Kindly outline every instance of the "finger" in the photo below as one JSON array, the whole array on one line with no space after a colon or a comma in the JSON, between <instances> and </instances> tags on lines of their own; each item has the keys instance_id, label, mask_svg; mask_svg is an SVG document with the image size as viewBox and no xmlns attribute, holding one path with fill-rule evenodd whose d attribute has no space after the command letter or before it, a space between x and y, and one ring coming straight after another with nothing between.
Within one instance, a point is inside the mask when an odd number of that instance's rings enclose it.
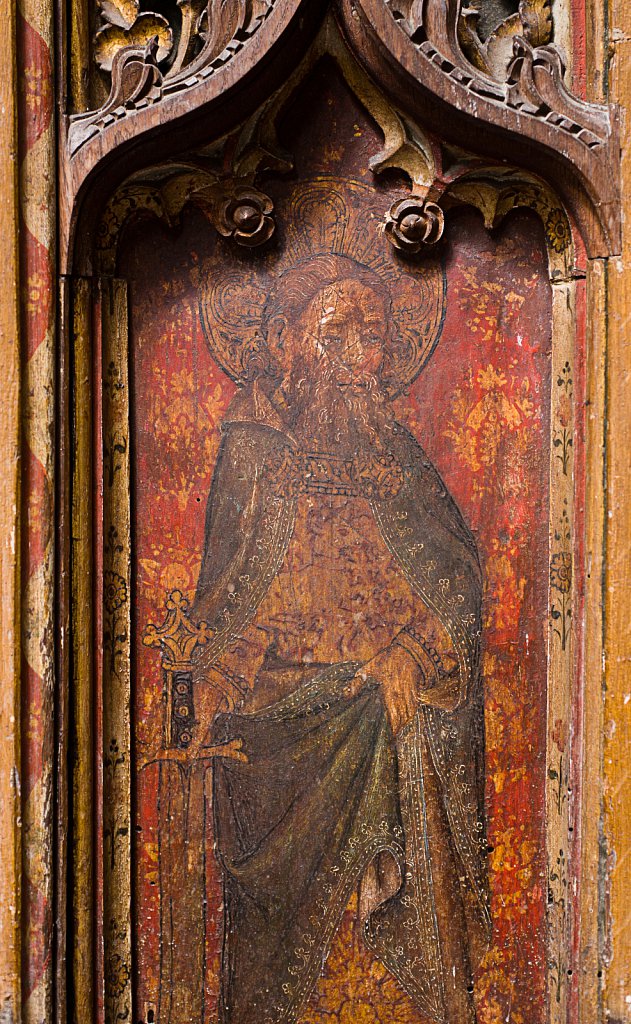
<instances>
[{"instance_id":1,"label":"finger","mask_svg":"<svg viewBox=\"0 0 631 1024\"><path fill-rule=\"evenodd\" d=\"M358 684L357 677L353 677L352 679L347 682L344 688L344 695L349 698L354 697L359 689Z\"/></svg>"},{"instance_id":2,"label":"finger","mask_svg":"<svg viewBox=\"0 0 631 1024\"><path fill-rule=\"evenodd\" d=\"M405 689L404 695L405 715L405 724L409 723L413 718L416 712L417 705L416 694L412 687Z\"/></svg>"},{"instance_id":3,"label":"finger","mask_svg":"<svg viewBox=\"0 0 631 1024\"><path fill-rule=\"evenodd\" d=\"M244 763L250 763L247 755L243 750L243 742L242 738L238 738L231 741L224 747L218 747L218 757L226 757Z\"/></svg>"}]
</instances>

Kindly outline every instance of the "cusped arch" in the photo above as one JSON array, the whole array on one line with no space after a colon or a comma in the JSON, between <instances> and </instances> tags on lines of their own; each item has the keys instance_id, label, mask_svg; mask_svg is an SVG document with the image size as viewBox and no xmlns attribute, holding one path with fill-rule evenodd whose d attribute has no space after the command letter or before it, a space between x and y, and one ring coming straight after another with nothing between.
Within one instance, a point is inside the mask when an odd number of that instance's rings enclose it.
<instances>
[{"instance_id":1,"label":"cusped arch","mask_svg":"<svg viewBox=\"0 0 631 1024\"><path fill-rule=\"evenodd\" d=\"M268 3L265 17L254 21L247 34L240 30L218 54L214 51L226 41L217 28L215 49L207 45L191 64L163 78L157 69L155 47L121 49L113 60L111 94L100 110L66 118L62 149L62 173L69 185L67 202L60 215L63 269L86 272L92 262L91 242L102 210L121 183L158 162L176 159L239 125L287 82L307 51L316 52L323 17L333 14L352 56L376 91L392 99L405 126L405 115L445 140L500 164L510 151L513 167L522 167L557 191L577 228L589 257L613 254L619 250L617 121L615 111L573 98L564 84L562 60L554 45L532 46L525 36L514 37L514 56L502 83L472 64L461 47L460 5L457 0L386 3L382 0L334 0L329 6L309 0ZM445 188L444 176L437 167L436 182L419 182L411 171L413 191L433 201ZM385 164L401 166L403 141L394 160L386 139ZM220 8L233 14L235 5L226 4Z\"/></svg>"}]
</instances>

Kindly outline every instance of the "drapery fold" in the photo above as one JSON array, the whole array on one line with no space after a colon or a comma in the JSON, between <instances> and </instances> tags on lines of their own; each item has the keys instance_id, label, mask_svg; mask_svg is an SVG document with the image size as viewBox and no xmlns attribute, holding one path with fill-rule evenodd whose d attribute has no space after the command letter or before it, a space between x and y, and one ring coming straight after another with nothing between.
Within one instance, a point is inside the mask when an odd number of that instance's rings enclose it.
<instances>
[{"instance_id":1,"label":"drapery fold","mask_svg":"<svg viewBox=\"0 0 631 1024\"><path fill-rule=\"evenodd\" d=\"M413 436L397 424L390 440L403 474L403 487L391 497L369 503L380 533L402 574L450 638L457 664L448 702L428 691L413 721L393 740L379 687L374 681L352 699L344 690L358 664L309 667L283 700L250 714L238 709L217 717L208 744L241 738L249 763L215 760L213 790L215 843L225 883L221 1018L224 1024L295 1022L313 987L348 899L358 886L368 893L371 862L380 854L394 862L401 883L361 900L364 940L428 1016L441 1024L453 1018L455 976L463 989L487 945L490 927L484 847L484 718L479 663L481 616L481 574L474 542L445 486ZM265 468L291 439L275 427L240 421L227 423L210 495L204 555L193 613L215 631L197 666L196 686L204 685L204 674L254 617L286 555L296 515L296 499L276 494ZM204 953L199 924L203 903L194 908L204 854L195 857L189 833L186 861L190 881L180 900L197 919L188 930L199 948L187 950L186 976ZM160 1024L203 1022L201 1003L184 996L179 1002L201 1010L173 1010ZM162 904L175 907L168 880ZM187 813L204 819L205 807L198 805ZM203 968L196 987L203 989Z\"/></svg>"}]
</instances>

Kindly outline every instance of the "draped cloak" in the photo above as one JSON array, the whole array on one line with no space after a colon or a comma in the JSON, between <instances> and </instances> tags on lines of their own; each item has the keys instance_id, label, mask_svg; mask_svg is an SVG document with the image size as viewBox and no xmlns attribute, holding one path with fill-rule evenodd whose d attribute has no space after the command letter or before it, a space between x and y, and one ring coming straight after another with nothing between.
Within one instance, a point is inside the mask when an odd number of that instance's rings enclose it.
<instances>
[{"instance_id":1,"label":"draped cloak","mask_svg":"<svg viewBox=\"0 0 631 1024\"><path fill-rule=\"evenodd\" d=\"M208 744L240 738L249 762L215 760L212 793L215 845L224 883L224 930L219 1013L222 1024L294 1024L315 985L350 895L358 889L363 940L429 1018L447 1024L445 990L455 969L446 948L449 932L460 928L465 961L472 973L486 948L490 929L484 817L484 712L479 666L481 575L475 543L453 499L414 436L397 423L387 440L403 480L396 494L366 498L380 534L406 582L448 634L457 666L450 672L449 698L442 691L440 673L412 721L393 739L377 680L350 697L346 685L360 666L355 661L297 668L292 687L270 704L249 711L238 706L217 715ZM204 552L193 616L208 623L214 632L203 653L198 682L253 619L286 558L300 498L270 473L269 466L280 464L296 443L266 399L256 393L242 396L227 416L208 503ZM204 901L203 825L193 823L190 808L187 819L188 899L170 889L163 869L168 905L166 937L177 946L195 934L193 899ZM203 977L203 943L197 922L198 941L180 950L188 966L171 961L161 984L191 985L191 966ZM190 993L180 1003L191 1021L204 1019L198 996ZM203 772L188 776L188 798L203 802ZM171 790L162 786L163 832L173 820L164 809ZM168 1024L181 1024L175 1008Z\"/></svg>"}]
</instances>

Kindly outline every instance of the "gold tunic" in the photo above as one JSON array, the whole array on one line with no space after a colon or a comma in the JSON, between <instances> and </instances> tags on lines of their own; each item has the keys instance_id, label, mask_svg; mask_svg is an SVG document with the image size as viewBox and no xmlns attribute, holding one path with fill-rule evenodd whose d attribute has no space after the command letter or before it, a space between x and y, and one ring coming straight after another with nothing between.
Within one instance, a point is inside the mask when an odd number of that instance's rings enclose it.
<instances>
[{"instance_id":1,"label":"gold tunic","mask_svg":"<svg viewBox=\"0 0 631 1024\"><path fill-rule=\"evenodd\" d=\"M368 501L364 497L311 492L299 496L295 525L285 560L247 629L228 648L213 668L250 693L247 703L254 708L281 698L292 685L291 667L319 666L352 661L365 663L398 638L421 665L426 675L431 674L433 657L447 674L457 664L450 639L441 623L412 590L380 534Z\"/></svg>"}]
</instances>

